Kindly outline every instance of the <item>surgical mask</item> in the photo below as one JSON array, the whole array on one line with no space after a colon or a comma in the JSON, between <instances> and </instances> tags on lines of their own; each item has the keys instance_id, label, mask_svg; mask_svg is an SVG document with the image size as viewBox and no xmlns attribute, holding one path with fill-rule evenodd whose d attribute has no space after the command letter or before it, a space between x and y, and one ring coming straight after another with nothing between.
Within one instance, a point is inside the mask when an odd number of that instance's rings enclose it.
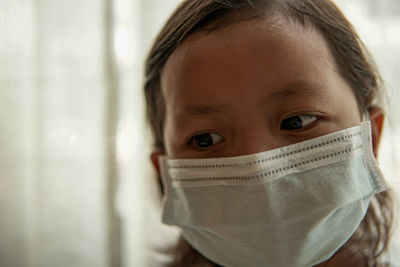
<instances>
[{"instance_id":1,"label":"surgical mask","mask_svg":"<svg viewBox=\"0 0 400 267\"><path fill-rule=\"evenodd\" d=\"M235 157L206 159L169 159L166 155L160 158L161 175L165 188L163 215L163 223L180 226L185 240L208 259L223 266L236 267L250 266L309 267L327 260L352 236L365 215L371 198L375 194L385 190L386 186L372 151L370 122L364 122L359 126L347 129L292 145L256 154Z\"/></svg>"}]
</instances>

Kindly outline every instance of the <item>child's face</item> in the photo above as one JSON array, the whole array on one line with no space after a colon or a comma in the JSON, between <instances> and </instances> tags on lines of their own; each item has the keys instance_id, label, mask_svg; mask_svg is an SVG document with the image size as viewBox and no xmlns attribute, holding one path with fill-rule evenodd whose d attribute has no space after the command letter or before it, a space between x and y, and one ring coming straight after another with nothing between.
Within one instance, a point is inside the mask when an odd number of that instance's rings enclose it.
<instances>
[{"instance_id":1,"label":"child's face","mask_svg":"<svg viewBox=\"0 0 400 267\"><path fill-rule=\"evenodd\" d=\"M202 158L235 156L255 153L295 143L359 124L361 118L354 93L341 75L326 42L320 33L311 28L306 28L296 24L281 25L272 27L260 21L246 21L209 33L196 33L175 50L167 62L162 74L162 86L166 107L164 133L166 154L174 158Z\"/></svg>"}]
</instances>

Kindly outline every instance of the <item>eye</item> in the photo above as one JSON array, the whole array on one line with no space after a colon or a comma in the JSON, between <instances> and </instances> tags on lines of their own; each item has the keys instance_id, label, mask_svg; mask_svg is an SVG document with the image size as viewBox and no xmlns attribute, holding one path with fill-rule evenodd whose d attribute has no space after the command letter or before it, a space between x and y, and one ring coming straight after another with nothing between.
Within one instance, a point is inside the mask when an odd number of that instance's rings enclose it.
<instances>
[{"instance_id":1,"label":"eye","mask_svg":"<svg viewBox=\"0 0 400 267\"><path fill-rule=\"evenodd\" d=\"M297 115L285 119L281 122L280 127L281 130L286 130L288 131L293 130L297 130L302 128L310 124L316 120L317 120L317 116L311 115Z\"/></svg>"},{"instance_id":2,"label":"eye","mask_svg":"<svg viewBox=\"0 0 400 267\"><path fill-rule=\"evenodd\" d=\"M203 149L208 148L221 142L225 140L224 139L221 135L214 133L204 133L193 136L190 140L190 143L194 144L197 147Z\"/></svg>"}]
</instances>

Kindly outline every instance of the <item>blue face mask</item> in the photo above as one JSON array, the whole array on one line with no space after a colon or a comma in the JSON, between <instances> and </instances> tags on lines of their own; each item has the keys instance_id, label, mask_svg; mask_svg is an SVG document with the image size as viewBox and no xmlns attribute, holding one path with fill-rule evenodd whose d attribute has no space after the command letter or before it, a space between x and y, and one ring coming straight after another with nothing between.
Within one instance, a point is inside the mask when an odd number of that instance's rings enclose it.
<instances>
[{"instance_id":1,"label":"blue face mask","mask_svg":"<svg viewBox=\"0 0 400 267\"><path fill-rule=\"evenodd\" d=\"M161 158L161 174L166 191L164 200L163 219L165 223L179 226L182 230L183 237L197 250L206 257L222 266L274 266L309 267L327 260L352 236L365 215L371 198L375 194L387 188L372 152L370 122L365 122L358 126L292 145L256 154L237 157L208 159L170 159L165 156Z\"/></svg>"}]
</instances>

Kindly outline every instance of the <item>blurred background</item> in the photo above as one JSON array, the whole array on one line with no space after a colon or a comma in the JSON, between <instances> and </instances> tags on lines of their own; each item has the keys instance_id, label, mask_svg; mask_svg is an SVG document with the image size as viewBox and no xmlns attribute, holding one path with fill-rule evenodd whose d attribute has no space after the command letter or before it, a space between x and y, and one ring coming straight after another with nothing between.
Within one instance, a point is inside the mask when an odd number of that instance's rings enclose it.
<instances>
[{"instance_id":1,"label":"blurred background","mask_svg":"<svg viewBox=\"0 0 400 267\"><path fill-rule=\"evenodd\" d=\"M169 15L180 1L175 0L0 0L0 267L110 267L159 266L167 260L168 246L177 237L177 230L160 224L160 208L153 171L150 166L151 138L145 122L142 88L143 61L155 36ZM388 119L379 157L379 161L391 186L397 190L400 186L399 166L400 124L399 118L400 89L400 0L336 0L338 4L356 27L375 57L389 92ZM399 238L395 236L391 254L395 257L400 255Z\"/></svg>"}]
</instances>

